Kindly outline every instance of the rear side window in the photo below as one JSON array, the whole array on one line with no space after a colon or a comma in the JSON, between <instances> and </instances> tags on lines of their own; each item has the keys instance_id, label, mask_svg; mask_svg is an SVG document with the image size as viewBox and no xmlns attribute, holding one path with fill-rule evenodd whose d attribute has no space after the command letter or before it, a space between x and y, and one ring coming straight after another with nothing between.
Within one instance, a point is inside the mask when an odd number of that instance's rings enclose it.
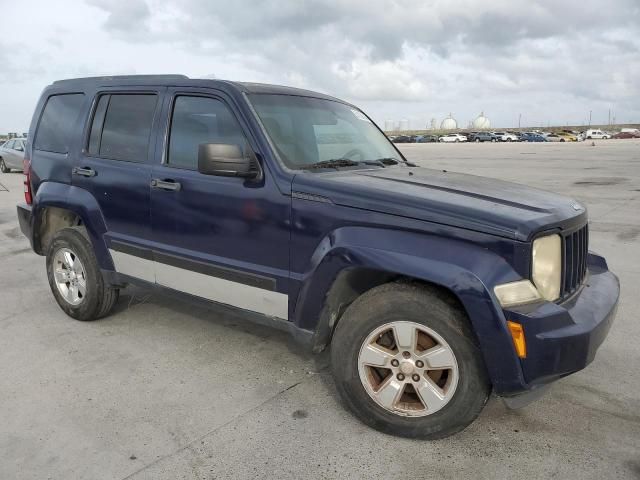
<instances>
[{"instance_id":1,"label":"rear side window","mask_svg":"<svg viewBox=\"0 0 640 480\"><path fill-rule=\"evenodd\" d=\"M178 96L175 101L172 118L167 164L171 166L188 169L197 169L198 149L200 144L207 143L220 143L237 145L244 149L246 141L240 126L230 110L219 100L203 97Z\"/></svg>"},{"instance_id":2,"label":"rear side window","mask_svg":"<svg viewBox=\"0 0 640 480\"><path fill-rule=\"evenodd\" d=\"M49 97L40 120L34 144L34 149L45 151L64 154L68 153L71 136L83 102L84 94L62 94Z\"/></svg>"},{"instance_id":3,"label":"rear side window","mask_svg":"<svg viewBox=\"0 0 640 480\"><path fill-rule=\"evenodd\" d=\"M153 119L157 103L157 96L153 94L113 94L100 96L92 124L89 142L89 154L110 159L134 162L146 162Z\"/></svg>"}]
</instances>

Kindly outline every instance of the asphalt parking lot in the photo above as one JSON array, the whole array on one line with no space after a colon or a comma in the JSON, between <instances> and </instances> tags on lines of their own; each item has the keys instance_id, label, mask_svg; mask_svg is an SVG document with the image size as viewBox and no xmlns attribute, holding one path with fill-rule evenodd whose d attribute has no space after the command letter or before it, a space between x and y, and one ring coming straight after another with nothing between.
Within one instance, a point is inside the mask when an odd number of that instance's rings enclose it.
<instances>
[{"instance_id":1,"label":"asphalt parking lot","mask_svg":"<svg viewBox=\"0 0 640 480\"><path fill-rule=\"evenodd\" d=\"M388 437L363 426L341 407L327 368L326 356L313 357L303 352L283 333L244 322L242 318L139 290L124 291L114 315L90 324L71 320L56 306L46 281L43 258L31 252L17 225L14 204L22 199L22 174L0 174L0 469L0 479L45 478L59 479L360 478L640 478L640 290L640 139L571 144L409 144L400 146L409 159L426 166L505 179L573 196L590 208L591 249L604 255L623 285L618 318L592 366L557 383L546 397L524 409L512 412L494 397L474 424L456 436L432 443Z\"/></svg>"}]
</instances>

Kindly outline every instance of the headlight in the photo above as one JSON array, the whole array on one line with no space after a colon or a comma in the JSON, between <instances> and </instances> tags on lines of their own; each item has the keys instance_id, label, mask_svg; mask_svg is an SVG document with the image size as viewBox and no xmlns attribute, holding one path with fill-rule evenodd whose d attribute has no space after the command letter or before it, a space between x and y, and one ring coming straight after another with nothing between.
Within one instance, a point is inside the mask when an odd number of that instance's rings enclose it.
<instances>
[{"instance_id":1,"label":"headlight","mask_svg":"<svg viewBox=\"0 0 640 480\"><path fill-rule=\"evenodd\" d=\"M548 235L550 236L541 237L533 241L532 266L532 280L541 296L548 301L553 301L560 297L562 261L561 240L560 235Z\"/></svg>"},{"instance_id":2,"label":"headlight","mask_svg":"<svg viewBox=\"0 0 640 480\"><path fill-rule=\"evenodd\" d=\"M498 300L503 307L509 307L531 303L542 299L553 301L560 297L562 261L561 238L558 234L537 238L533 243L532 260L532 281L524 280L499 285L494 288L494 292Z\"/></svg>"}]
</instances>

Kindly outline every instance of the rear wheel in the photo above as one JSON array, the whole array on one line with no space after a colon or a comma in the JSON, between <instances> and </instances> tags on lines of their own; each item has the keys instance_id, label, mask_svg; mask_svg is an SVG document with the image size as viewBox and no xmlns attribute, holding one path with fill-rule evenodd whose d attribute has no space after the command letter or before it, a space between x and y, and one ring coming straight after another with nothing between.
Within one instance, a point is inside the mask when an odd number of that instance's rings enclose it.
<instances>
[{"instance_id":1,"label":"rear wheel","mask_svg":"<svg viewBox=\"0 0 640 480\"><path fill-rule=\"evenodd\" d=\"M80 227L61 229L53 238L49 247L46 259L47 274L51 290L58 304L65 313L75 319L85 321L98 319L108 314L119 297L119 290L111 288L105 284L95 255L91 244Z\"/></svg>"},{"instance_id":2,"label":"rear wheel","mask_svg":"<svg viewBox=\"0 0 640 480\"><path fill-rule=\"evenodd\" d=\"M5 173L9 173L10 171L10 170L6 165L4 159L0 158L0 172Z\"/></svg>"},{"instance_id":3,"label":"rear wheel","mask_svg":"<svg viewBox=\"0 0 640 480\"><path fill-rule=\"evenodd\" d=\"M345 312L336 329L331 346L332 369L338 391L348 408L364 423L386 433L415 438L435 439L451 435L465 428L478 416L488 398L490 387L481 354L463 311L435 290L414 284L394 283L374 288L357 299Z\"/></svg>"}]
</instances>

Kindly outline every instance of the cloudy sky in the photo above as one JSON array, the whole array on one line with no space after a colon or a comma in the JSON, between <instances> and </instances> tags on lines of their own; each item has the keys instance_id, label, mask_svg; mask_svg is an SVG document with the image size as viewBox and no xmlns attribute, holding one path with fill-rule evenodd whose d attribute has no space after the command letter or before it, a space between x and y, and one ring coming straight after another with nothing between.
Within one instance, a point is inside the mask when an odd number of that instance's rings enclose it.
<instances>
[{"instance_id":1,"label":"cloudy sky","mask_svg":"<svg viewBox=\"0 0 640 480\"><path fill-rule=\"evenodd\" d=\"M520 113L523 126L585 123L593 110L593 123L607 123L609 108L619 122L640 122L640 0L392 0L297 0L283 1L261 0L182 0L176 3L157 0L16 1L0 0L3 19L0 40L0 132L26 130L40 90L55 79L83 76L142 73L182 73L195 78L216 78L286 84L322 91L357 103L384 127L385 120L408 119L412 128L423 128L434 117L440 122L450 111L463 127L483 110L495 126L517 126Z\"/></svg>"}]
</instances>

